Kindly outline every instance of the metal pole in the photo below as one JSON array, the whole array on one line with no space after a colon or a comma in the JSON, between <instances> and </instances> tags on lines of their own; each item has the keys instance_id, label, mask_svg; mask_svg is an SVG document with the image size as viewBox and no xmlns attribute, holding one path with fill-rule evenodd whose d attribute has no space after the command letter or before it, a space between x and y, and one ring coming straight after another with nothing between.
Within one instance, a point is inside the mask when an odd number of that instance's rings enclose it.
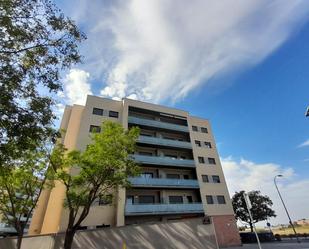
<instances>
[{"instance_id":1,"label":"metal pole","mask_svg":"<svg viewBox=\"0 0 309 249\"><path fill-rule=\"evenodd\" d=\"M252 215L250 210L252 206L251 205L251 204L248 194L244 192L243 194L244 196L245 201L249 215L250 219L252 223L252 227L253 226L257 241L259 249L262 249L259 238L257 232L255 225L253 222L253 220Z\"/></svg>"},{"instance_id":2,"label":"metal pole","mask_svg":"<svg viewBox=\"0 0 309 249\"><path fill-rule=\"evenodd\" d=\"M297 233L291 219L285 204L282 197L280 192L276 183L276 178L278 177L282 177L282 175L276 175L274 178L274 183L277 190L279 196L284 208L289 220L290 225L291 225L296 237L298 243L300 243L300 241L298 237Z\"/></svg>"}]
</instances>

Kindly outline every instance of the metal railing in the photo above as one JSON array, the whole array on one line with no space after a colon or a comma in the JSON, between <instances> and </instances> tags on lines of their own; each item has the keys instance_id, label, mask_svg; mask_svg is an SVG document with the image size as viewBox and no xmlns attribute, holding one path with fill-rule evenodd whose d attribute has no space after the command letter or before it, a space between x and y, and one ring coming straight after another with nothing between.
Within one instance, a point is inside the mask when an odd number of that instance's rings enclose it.
<instances>
[{"instance_id":1,"label":"metal railing","mask_svg":"<svg viewBox=\"0 0 309 249\"><path fill-rule=\"evenodd\" d=\"M155 137L145 136L139 136L138 141L138 142L143 143L155 145L159 145L164 146L181 148L192 149L192 146L190 142L181 141L177 140L167 139Z\"/></svg>"},{"instance_id":2,"label":"metal railing","mask_svg":"<svg viewBox=\"0 0 309 249\"><path fill-rule=\"evenodd\" d=\"M193 159L179 159L168 157L151 156L137 155L135 154L131 157L138 163L144 164L159 165L171 166L180 167L189 167L193 168L195 167L195 163Z\"/></svg>"},{"instance_id":3,"label":"metal railing","mask_svg":"<svg viewBox=\"0 0 309 249\"><path fill-rule=\"evenodd\" d=\"M202 203L189 203L187 204L126 204L125 210L125 214L129 216L129 215L133 215L152 214L168 214L189 213L202 213L204 212Z\"/></svg>"},{"instance_id":4,"label":"metal railing","mask_svg":"<svg viewBox=\"0 0 309 249\"><path fill-rule=\"evenodd\" d=\"M148 119L142 118L132 117L134 116L129 116L128 118L128 122L134 124L147 126L159 128L164 129L180 131L185 132L189 132L188 126L179 125L160 121Z\"/></svg>"},{"instance_id":5,"label":"metal railing","mask_svg":"<svg viewBox=\"0 0 309 249\"><path fill-rule=\"evenodd\" d=\"M199 185L198 180L188 179L178 179L158 178L151 178L139 177L136 177L132 178L128 178L131 183L133 187L166 187L185 188L195 188L193 189L199 188Z\"/></svg>"}]
</instances>

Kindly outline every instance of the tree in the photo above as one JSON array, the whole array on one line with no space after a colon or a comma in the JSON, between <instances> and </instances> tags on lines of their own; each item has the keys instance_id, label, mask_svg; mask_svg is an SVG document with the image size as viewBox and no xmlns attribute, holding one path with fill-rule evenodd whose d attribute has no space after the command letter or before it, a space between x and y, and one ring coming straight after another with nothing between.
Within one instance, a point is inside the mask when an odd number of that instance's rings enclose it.
<instances>
[{"instance_id":1,"label":"tree","mask_svg":"<svg viewBox=\"0 0 309 249\"><path fill-rule=\"evenodd\" d=\"M251 221L245 201L244 197L243 195L245 191L241 191L239 192L235 192L234 196L232 198L232 203L236 218L248 224L249 224L250 228L251 228L251 232L253 232L253 224L257 222L265 220L268 218L272 217L276 217L275 211L270 208L273 204L273 203L269 197L265 195L265 196L261 195L259 191L252 191L248 193L252 206L251 212L253 220L254 221Z\"/></svg>"},{"instance_id":2,"label":"tree","mask_svg":"<svg viewBox=\"0 0 309 249\"><path fill-rule=\"evenodd\" d=\"M78 29L72 20L64 16L50 0L1 0L0 5L0 93L0 167L7 161L13 160L21 156L24 151L35 150L38 145L47 138L55 135L52 125L55 118L52 109L54 102L53 95L61 90L60 75L60 70L66 69L80 61L77 45L86 37Z\"/></svg>"},{"instance_id":3,"label":"tree","mask_svg":"<svg viewBox=\"0 0 309 249\"><path fill-rule=\"evenodd\" d=\"M75 233L83 221L87 216L90 210L92 203L99 198L109 198L111 194L115 192L118 187L124 187L129 185L128 177L137 175L139 172L139 168L135 163L130 156L135 150L135 144L139 134L138 128L134 127L127 131L119 124L109 121L105 121L101 126L102 133L94 133L92 136L92 143L88 145L84 153L76 150L68 152L61 143L57 145L51 157L52 166L55 173L55 180L59 180L66 186L66 200L64 205L68 212L68 223L65 235L64 249L70 249L72 245Z\"/></svg>"},{"instance_id":4,"label":"tree","mask_svg":"<svg viewBox=\"0 0 309 249\"><path fill-rule=\"evenodd\" d=\"M14 227L17 233L17 248L20 248L25 228L34 209L35 208L41 192L45 184L47 177L48 160L47 149L41 147L34 150L26 151L23 153L23 157L11 162L13 165L5 165L8 167L0 167L0 213L4 222Z\"/></svg>"}]
</instances>

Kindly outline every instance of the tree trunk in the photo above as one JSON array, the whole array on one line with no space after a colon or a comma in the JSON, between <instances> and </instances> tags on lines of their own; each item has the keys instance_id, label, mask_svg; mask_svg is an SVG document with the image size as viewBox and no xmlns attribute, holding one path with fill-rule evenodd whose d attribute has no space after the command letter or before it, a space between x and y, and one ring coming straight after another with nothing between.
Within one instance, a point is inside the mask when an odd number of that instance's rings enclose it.
<instances>
[{"instance_id":1,"label":"tree trunk","mask_svg":"<svg viewBox=\"0 0 309 249\"><path fill-rule=\"evenodd\" d=\"M16 249L21 249L21 246L23 235L18 234L17 238Z\"/></svg>"},{"instance_id":2,"label":"tree trunk","mask_svg":"<svg viewBox=\"0 0 309 249\"><path fill-rule=\"evenodd\" d=\"M253 232L253 223L249 223L252 234Z\"/></svg>"},{"instance_id":3,"label":"tree trunk","mask_svg":"<svg viewBox=\"0 0 309 249\"><path fill-rule=\"evenodd\" d=\"M64 249L71 249L73 243L74 237L76 230L74 229L67 229L65 234Z\"/></svg>"}]
</instances>

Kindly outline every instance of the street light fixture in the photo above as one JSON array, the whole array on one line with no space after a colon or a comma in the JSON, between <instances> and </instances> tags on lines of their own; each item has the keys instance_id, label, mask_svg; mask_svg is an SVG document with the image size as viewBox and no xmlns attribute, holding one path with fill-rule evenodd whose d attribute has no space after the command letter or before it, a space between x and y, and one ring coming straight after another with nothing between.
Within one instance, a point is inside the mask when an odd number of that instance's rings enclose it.
<instances>
[{"instance_id":1,"label":"street light fixture","mask_svg":"<svg viewBox=\"0 0 309 249\"><path fill-rule=\"evenodd\" d=\"M280 175L276 175L274 178L274 183L277 190L279 196L283 205L289 220L289 222L291 226L292 227L294 232L297 239L297 242L300 243L300 241L297 234L294 226L291 219L285 204L282 197L280 192L276 183L276 178L279 177L283 177L283 175L279 174Z\"/></svg>"}]
</instances>

